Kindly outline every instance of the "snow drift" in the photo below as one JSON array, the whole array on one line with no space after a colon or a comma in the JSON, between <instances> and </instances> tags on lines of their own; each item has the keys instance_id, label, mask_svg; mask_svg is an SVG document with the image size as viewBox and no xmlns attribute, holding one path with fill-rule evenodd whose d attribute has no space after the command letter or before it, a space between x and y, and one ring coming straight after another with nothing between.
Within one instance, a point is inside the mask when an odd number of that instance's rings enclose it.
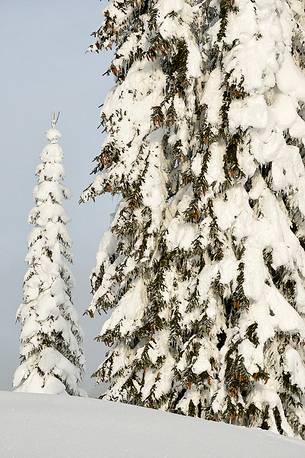
<instances>
[{"instance_id":1,"label":"snow drift","mask_svg":"<svg viewBox=\"0 0 305 458\"><path fill-rule=\"evenodd\" d=\"M0 422L1 426L0 445L0 458L91 458L95 457L108 458L187 458L191 456L197 458L305 458L305 442L285 438L261 430L236 427L221 423L216 423L115 403L84 398L76 398L60 396L0 392Z\"/></svg>"}]
</instances>

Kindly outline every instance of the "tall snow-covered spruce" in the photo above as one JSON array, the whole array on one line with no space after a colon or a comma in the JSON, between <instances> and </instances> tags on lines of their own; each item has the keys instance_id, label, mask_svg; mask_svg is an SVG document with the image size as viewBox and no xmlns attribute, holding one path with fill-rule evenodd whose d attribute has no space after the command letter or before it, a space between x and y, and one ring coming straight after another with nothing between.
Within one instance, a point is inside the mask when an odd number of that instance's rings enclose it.
<instances>
[{"instance_id":1,"label":"tall snow-covered spruce","mask_svg":"<svg viewBox=\"0 0 305 458\"><path fill-rule=\"evenodd\" d=\"M96 44L91 48L95 51L115 47L115 56L110 69L116 78L116 84L104 104L101 115L102 123L108 135L97 160L97 177L83 195L84 201L106 192L123 196L109 230L103 238L97 257L97 264L92 276L93 301L88 311L93 317L96 312L113 310L97 339L111 347L108 355L95 374L97 381L111 383L106 398L158 408L170 409L175 395L175 371L180 345L178 286L171 250L167 249L165 237L168 222L173 218L168 208L168 202L182 186L183 175L177 174L178 164L185 164L194 130L193 118L196 107L195 87L201 76L201 56L198 44L197 16L199 7L195 1L125 1L111 1L105 12L105 22L96 34Z\"/></svg>"},{"instance_id":2,"label":"tall snow-covered spruce","mask_svg":"<svg viewBox=\"0 0 305 458\"><path fill-rule=\"evenodd\" d=\"M35 225L28 240L28 253L26 259L29 268L24 279L24 292L23 303L18 310L17 317L21 324L21 363L15 372L14 385L16 391L36 393L81 395L79 384L82 378L84 363L82 347L82 335L78 322L77 314L72 303L71 292L74 283L68 266L72 262L71 249L71 242L66 226L69 220L62 204L69 196L69 192L63 184L64 172L62 162L64 153L58 142L62 135L56 128L56 120L53 116L52 127L47 132L48 145L44 147L41 156L41 164L37 167L36 174L38 183L34 190L34 197L36 205L29 214L29 223Z\"/></svg>"},{"instance_id":3,"label":"tall snow-covered spruce","mask_svg":"<svg viewBox=\"0 0 305 458\"><path fill-rule=\"evenodd\" d=\"M302 158L305 142L304 16L301 0L256 0L156 1L113 1L105 11L105 22L96 35L95 51L114 46L116 53L111 69L118 80L102 111L102 122L108 134L95 170L99 174L82 198L87 200L105 192L123 195L111 227L101 244L92 278L93 298L89 313L113 310L98 338L111 347L107 357L96 373L97 380L110 382L107 398L167 409L188 415L267 429L291 436L305 437L305 174Z\"/></svg>"},{"instance_id":4,"label":"tall snow-covered spruce","mask_svg":"<svg viewBox=\"0 0 305 458\"><path fill-rule=\"evenodd\" d=\"M189 378L188 388L177 407L182 412L237 424L260 427L291 436L305 437L305 206L305 172L301 154L304 149L305 133L304 111L305 93L304 56L297 44L302 42L299 2L271 0L223 0L210 3L203 43L206 78L201 101L202 136L205 152L190 160L190 170L195 176L184 194L190 194L195 218L186 225L187 208L181 203L180 224L184 223L184 240L193 227L194 237L189 242L193 248L199 244L202 256L200 273L194 259L189 266L191 315L181 314L187 337L178 367L179 379ZM185 262L192 257L189 249Z\"/></svg>"}]
</instances>

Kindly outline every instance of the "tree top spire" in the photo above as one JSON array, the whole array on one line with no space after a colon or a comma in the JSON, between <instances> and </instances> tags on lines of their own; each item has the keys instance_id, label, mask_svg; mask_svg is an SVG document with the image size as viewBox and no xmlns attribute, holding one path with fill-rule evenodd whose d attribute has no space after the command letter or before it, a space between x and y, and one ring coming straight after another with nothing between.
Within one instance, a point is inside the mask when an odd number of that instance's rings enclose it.
<instances>
[{"instance_id":1,"label":"tree top spire","mask_svg":"<svg viewBox=\"0 0 305 458\"><path fill-rule=\"evenodd\" d=\"M61 137L61 134L57 128L56 129L57 124L60 114L60 112L52 112L51 117L51 128L47 131L46 136L48 141L52 144L57 144Z\"/></svg>"},{"instance_id":2,"label":"tree top spire","mask_svg":"<svg viewBox=\"0 0 305 458\"><path fill-rule=\"evenodd\" d=\"M60 112L52 112L51 117L51 127L53 130L56 126L60 116Z\"/></svg>"}]
</instances>

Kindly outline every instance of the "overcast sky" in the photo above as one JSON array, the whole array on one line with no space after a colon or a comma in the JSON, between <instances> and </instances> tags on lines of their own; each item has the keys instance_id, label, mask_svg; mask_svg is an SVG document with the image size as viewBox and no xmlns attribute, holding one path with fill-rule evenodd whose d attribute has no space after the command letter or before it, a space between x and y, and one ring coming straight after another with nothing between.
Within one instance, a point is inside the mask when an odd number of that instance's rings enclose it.
<instances>
[{"instance_id":1,"label":"overcast sky","mask_svg":"<svg viewBox=\"0 0 305 458\"><path fill-rule=\"evenodd\" d=\"M99 121L99 106L113 83L112 79L103 77L109 56L85 54L87 47L91 42L90 33L100 25L102 18L102 3L97 0L0 0L0 36L1 44L0 59L0 133L1 179L0 206L1 210L0 265L1 308L0 323L0 390L11 389L13 372L18 364L19 329L15 322L16 310L22 299L22 283L26 268L24 261L27 238L31 228L27 223L27 215L33 204L32 193L35 182L34 172L42 149L46 142L44 133L49 128L51 111L62 111L58 126L62 133L62 145L65 154L66 184L72 191L72 200L65 206L71 218L70 233L73 239L75 260L73 271L77 281L74 293L74 303L81 316L90 302L89 275L94 265L97 248L102 234L109 225L111 212L116 208L112 197L102 197L94 204L78 205L79 196L84 188L89 184L93 158L97 155L102 141L102 133L97 128ZM85 348L87 363L86 387L93 389L89 376L103 359L104 348L92 340L102 326L103 318L92 319L81 317L81 324L85 333Z\"/></svg>"}]
</instances>

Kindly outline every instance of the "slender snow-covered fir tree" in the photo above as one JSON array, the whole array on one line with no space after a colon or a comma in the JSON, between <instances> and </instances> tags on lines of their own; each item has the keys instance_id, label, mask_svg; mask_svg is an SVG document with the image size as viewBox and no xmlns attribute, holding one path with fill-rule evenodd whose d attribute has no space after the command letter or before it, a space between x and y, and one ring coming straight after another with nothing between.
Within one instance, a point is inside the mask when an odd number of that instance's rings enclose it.
<instances>
[{"instance_id":1,"label":"slender snow-covered fir tree","mask_svg":"<svg viewBox=\"0 0 305 458\"><path fill-rule=\"evenodd\" d=\"M108 398L246 426L256 426L290 436L305 437L305 173L303 161L305 136L304 10L299 0L125 1L112 1L105 11L105 22L96 34L97 41L92 50L115 47L116 54L111 69L118 80L102 111L102 122L108 134L95 170L99 174L82 198L87 200L105 192L123 195L110 230L102 241L92 278L93 300L88 313L113 310L98 339L111 347L107 357L96 373L97 380L109 382Z\"/></svg>"},{"instance_id":2,"label":"slender snow-covered fir tree","mask_svg":"<svg viewBox=\"0 0 305 458\"><path fill-rule=\"evenodd\" d=\"M24 294L23 301L17 313L17 318L21 324L20 351L21 363L15 372L14 385L16 391L37 393L81 395L82 391L79 387L84 368L84 360L82 346L82 334L78 322L78 317L72 302L71 293L73 285L73 280L69 265L72 261L71 248L71 240L66 227L69 220L62 203L69 197L69 191L63 184L64 174L62 149L58 142L62 135L56 128L56 116L52 115L52 126L46 133L48 143L41 153L41 162L36 169L37 183L33 193L36 205L29 214L29 223L35 225L28 240L28 253L26 259L28 270L24 279Z\"/></svg>"}]
</instances>

